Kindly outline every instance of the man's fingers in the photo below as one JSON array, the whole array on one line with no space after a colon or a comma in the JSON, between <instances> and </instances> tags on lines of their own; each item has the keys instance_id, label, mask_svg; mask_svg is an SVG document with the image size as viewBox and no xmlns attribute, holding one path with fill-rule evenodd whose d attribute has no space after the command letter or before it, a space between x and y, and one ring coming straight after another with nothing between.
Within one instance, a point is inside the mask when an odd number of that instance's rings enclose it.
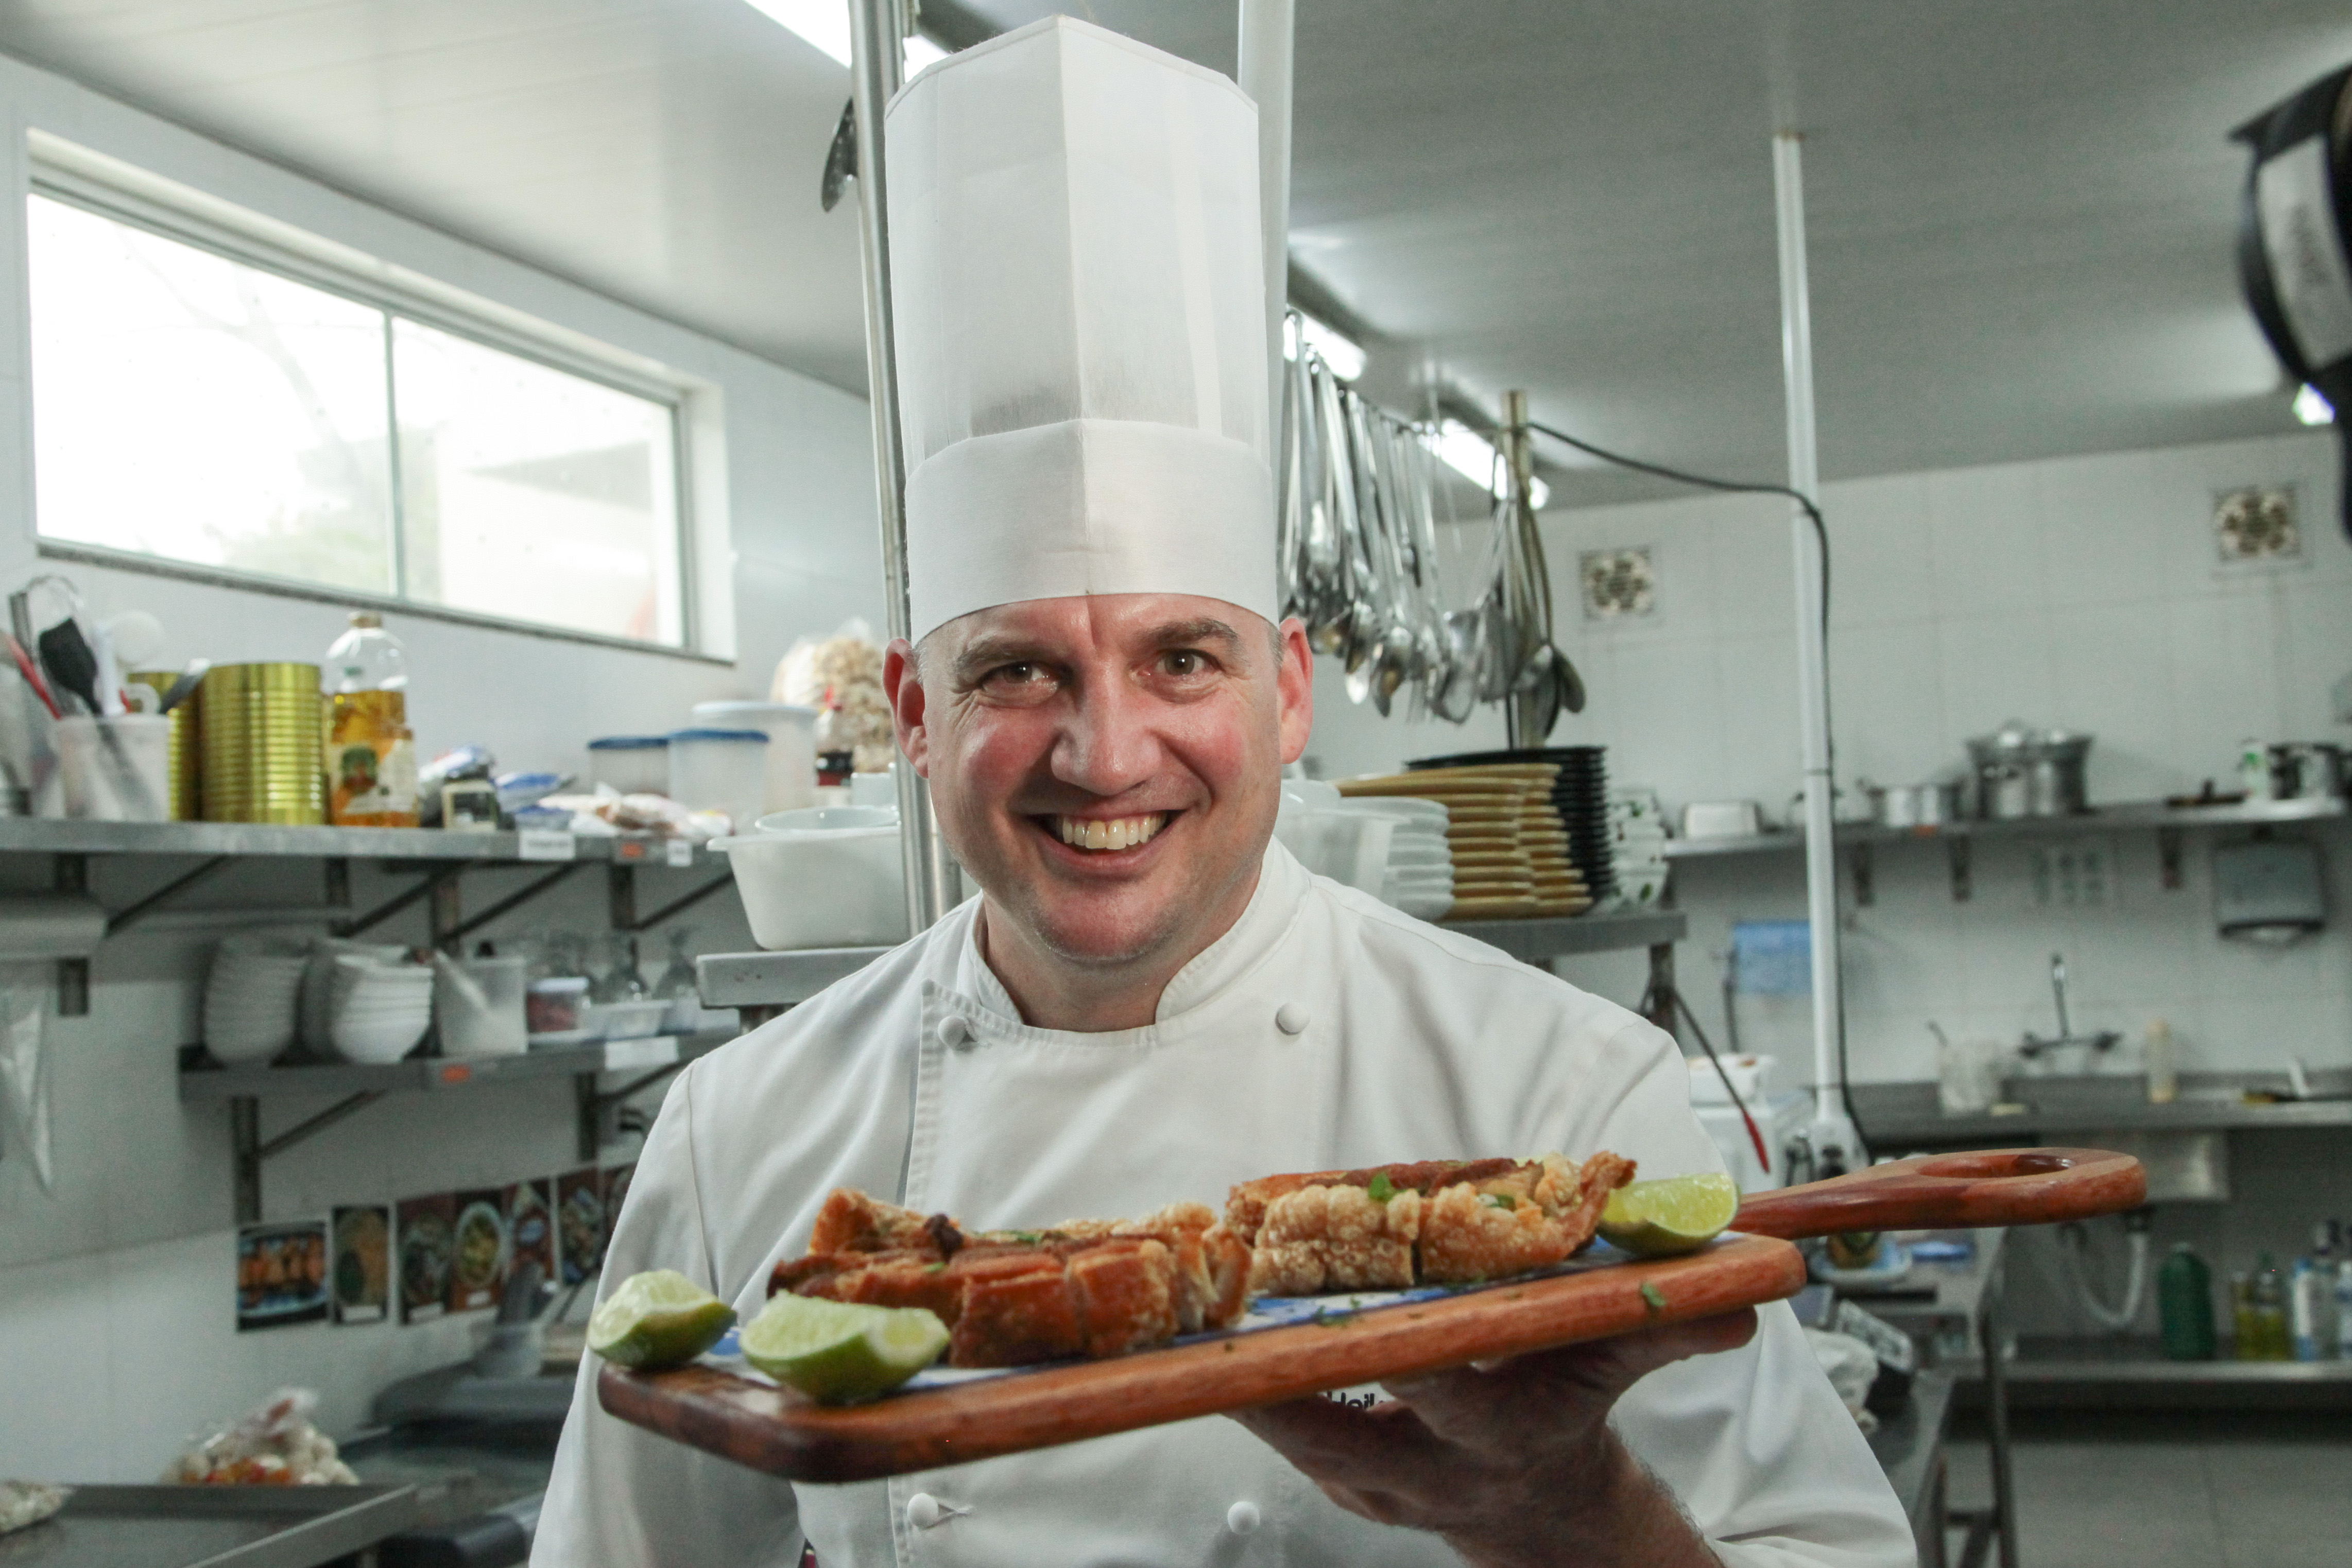
<instances>
[{"instance_id":1,"label":"man's fingers","mask_svg":"<svg viewBox=\"0 0 2352 1568\"><path fill-rule=\"evenodd\" d=\"M1415 1412L1438 1438L1481 1448L1521 1444L1530 1420L1573 1440L1580 1427L1597 1426L1625 1390L1648 1373L1682 1359L1739 1348L1752 1337L1757 1324L1752 1309L1525 1355L1484 1369L1465 1368L1389 1382L1387 1391Z\"/></svg>"},{"instance_id":2,"label":"man's fingers","mask_svg":"<svg viewBox=\"0 0 2352 1568\"><path fill-rule=\"evenodd\" d=\"M1360 1492L1392 1490L1408 1491L1427 1477L1437 1445L1422 1421L1404 1406L1391 1404L1364 1410L1312 1396L1228 1414L1317 1483Z\"/></svg>"}]
</instances>

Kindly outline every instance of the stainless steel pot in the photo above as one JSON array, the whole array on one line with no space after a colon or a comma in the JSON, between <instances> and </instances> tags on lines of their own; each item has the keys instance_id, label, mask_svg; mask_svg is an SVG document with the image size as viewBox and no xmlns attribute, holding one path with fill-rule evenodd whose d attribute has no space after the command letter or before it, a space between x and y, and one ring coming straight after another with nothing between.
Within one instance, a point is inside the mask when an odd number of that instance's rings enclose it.
<instances>
[{"instance_id":1,"label":"stainless steel pot","mask_svg":"<svg viewBox=\"0 0 2352 1568\"><path fill-rule=\"evenodd\" d=\"M1969 739L1977 817L1996 820L2072 815L2086 811L2085 763L2093 737L2076 731L2033 729L2013 720L1993 735Z\"/></svg>"}]
</instances>

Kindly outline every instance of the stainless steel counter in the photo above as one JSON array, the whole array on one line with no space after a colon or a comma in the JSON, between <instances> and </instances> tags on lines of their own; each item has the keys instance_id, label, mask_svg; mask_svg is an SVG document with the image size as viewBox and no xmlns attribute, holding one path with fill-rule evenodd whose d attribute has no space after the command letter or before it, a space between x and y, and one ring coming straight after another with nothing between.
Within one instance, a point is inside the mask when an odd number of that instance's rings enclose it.
<instances>
[{"instance_id":1,"label":"stainless steel counter","mask_svg":"<svg viewBox=\"0 0 2352 1568\"><path fill-rule=\"evenodd\" d=\"M417 1515L416 1490L408 1485L345 1487L96 1486L79 1487L51 1520L0 1540L0 1555L49 1568L311 1568L366 1551L411 1526Z\"/></svg>"}]
</instances>

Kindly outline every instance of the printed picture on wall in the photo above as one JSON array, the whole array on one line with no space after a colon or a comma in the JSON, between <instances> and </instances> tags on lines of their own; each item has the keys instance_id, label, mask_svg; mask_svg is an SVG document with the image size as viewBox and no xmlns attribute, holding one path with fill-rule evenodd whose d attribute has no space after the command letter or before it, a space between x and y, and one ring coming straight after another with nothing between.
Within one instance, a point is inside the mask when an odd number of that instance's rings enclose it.
<instances>
[{"instance_id":1,"label":"printed picture on wall","mask_svg":"<svg viewBox=\"0 0 2352 1568\"><path fill-rule=\"evenodd\" d=\"M548 1181L541 1179L518 1183L505 1189L504 1202L509 1252L506 1273L510 1279L522 1263L531 1260L539 1265L541 1281L550 1282L556 1281L556 1238Z\"/></svg>"},{"instance_id":2,"label":"printed picture on wall","mask_svg":"<svg viewBox=\"0 0 2352 1568\"><path fill-rule=\"evenodd\" d=\"M403 1322L419 1322L439 1318L446 1310L454 1248L455 1196L445 1193L402 1201L398 1206L398 1269Z\"/></svg>"},{"instance_id":3,"label":"printed picture on wall","mask_svg":"<svg viewBox=\"0 0 2352 1568\"><path fill-rule=\"evenodd\" d=\"M322 1321L329 1312L327 1226L323 1221L310 1220L246 1226L238 1230L236 1317L239 1333Z\"/></svg>"},{"instance_id":4,"label":"printed picture on wall","mask_svg":"<svg viewBox=\"0 0 2352 1568\"><path fill-rule=\"evenodd\" d=\"M496 1306L509 1261L509 1239L506 1224L504 1195L500 1189L483 1189L456 1194L452 1255L448 1281L447 1300L450 1312L470 1312Z\"/></svg>"},{"instance_id":5,"label":"printed picture on wall","mask_svg":"<svg viewBox=\"0 0 2352 1568\"><path fill-rule=\"evenodd\" d=\"M331 1217L332 1261L331 1279L334 1321L341 1325L383 1322L390 1313L392 1212L386 1206L336 1207Z\"/></svg>"},{"instance_id":6,"label":"printed picture on wall","mask_svg":"<svg viewBox=\"0 0 2352 1568\"><path fill-rule=\"evenodd\" d=\"M557 1228L561 1251L561 1280L566 1285L579 1283L593 1275L601 1264L605 1236L605 1214L601 1170L593 1167L564 1173L556 1179Z\"/></svg>"}]
</instances>

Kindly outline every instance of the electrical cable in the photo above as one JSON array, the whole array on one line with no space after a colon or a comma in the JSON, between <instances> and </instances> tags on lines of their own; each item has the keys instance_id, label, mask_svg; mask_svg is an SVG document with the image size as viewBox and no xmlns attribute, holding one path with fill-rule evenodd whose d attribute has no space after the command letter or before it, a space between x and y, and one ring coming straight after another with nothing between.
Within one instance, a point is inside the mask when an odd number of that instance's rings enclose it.
<instances>
[{"instance_id":1,"label":"electrical cable","mask_svg":"<svg viewBox=\"0 0 2352 1568\"><path fill-rule=\"evenodd\" d=\"M1771 1159L1759 1125L1732 1082L1723 1063L1686 1000L1677 988L1672 995L1676 1009L1692 1029L1714 1069L1732 1105L1738 1112L1764 1172L1769 1176L1773 1169ZM1637 1010L1647 1018L1657 1000L1657 988L1654 982L1644 991Z\"/></svg>"},{"instance_id":2,"label":"electrical cable","mask_svg":"<svg viewBox=\"0 0 2352 1568\"><path fill-rule=\"evenodd\" d=\"M1718 493L1779 496L1791 500L1804 511L1816 535L1820 569L1823 682L1822 719L1833 792L1835 773L1834 729L1831 719L1828 652L1832 580L1830 545L1822 513L1812 498L1789 486L1725 480L1637 458L1606 448L1529 418L1528 427L1605 463ZM1870 1145L1851 1097L1843 987L1834 1001L1838 1010L1837 1043L1841 1102L1861 1147L1859 1164L1867 1165Z\"/></svg>"}]
</instances>

